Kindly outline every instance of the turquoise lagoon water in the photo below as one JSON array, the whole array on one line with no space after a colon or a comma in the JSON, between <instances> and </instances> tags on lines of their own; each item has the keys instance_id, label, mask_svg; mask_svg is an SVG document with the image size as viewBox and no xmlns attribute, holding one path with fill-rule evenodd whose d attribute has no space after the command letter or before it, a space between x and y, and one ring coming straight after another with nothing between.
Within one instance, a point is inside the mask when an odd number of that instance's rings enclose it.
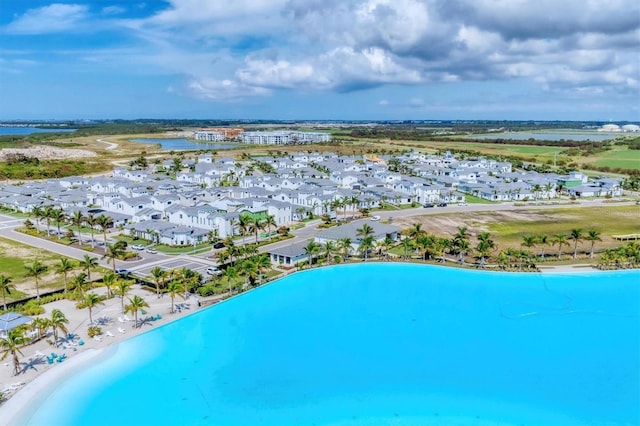
<instances>
[{"instance_id":1,"label":"turquoise lagoon water","mask_svg":"<svg viewBox=\"0 0 640 426\"><path fill-rule=\"evenodd\" d=\"M494 425L631 425L640 422L640 327L639 322L640 272L609 272L574 275L514 274L450 269L430 266L373 263L322 268L299 273L109 348L99 359L59 384L31 410L30 425L153 425L176 424L224 425L353 425L360 424L427 425L465 424Z\"/></svg>"}]
</instances>

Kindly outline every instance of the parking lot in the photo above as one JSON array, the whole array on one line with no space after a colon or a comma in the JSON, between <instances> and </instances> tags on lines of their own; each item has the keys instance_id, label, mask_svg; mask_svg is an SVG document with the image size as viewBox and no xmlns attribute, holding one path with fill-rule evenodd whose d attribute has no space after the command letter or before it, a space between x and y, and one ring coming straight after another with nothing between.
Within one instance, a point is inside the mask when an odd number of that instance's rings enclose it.
<instances>
[{"instance_id":1,"label":"parking lot","mask_svg":"<svg viewBox=\"0 0 640 426\"><path fill-rule=\"evenodd\" d=\"M214 262L209 262L203 259L196 259L198 258L179 256L181 257L170 258L149 264L142 265L138 267L130 268L131 272L136 276L141 277L149 276L152 269L156 267L159 267L164 270L188 268L207 277L206 268L216 265Z\"/></svg>"}]
</instances>

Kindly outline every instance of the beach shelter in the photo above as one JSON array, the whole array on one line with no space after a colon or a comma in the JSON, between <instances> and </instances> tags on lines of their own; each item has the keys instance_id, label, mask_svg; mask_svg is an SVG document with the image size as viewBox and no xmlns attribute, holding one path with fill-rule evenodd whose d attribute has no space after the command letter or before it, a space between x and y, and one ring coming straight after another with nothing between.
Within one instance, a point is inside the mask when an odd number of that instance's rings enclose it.
<instances>
[{"instance_id":1,"label":"beach shelter","mask_svg":"<svg viewBox=\"0 0 640 426\"><path fill-rule=\"evenodd\" d=\"M5 336L10 331L23 324L31 323L32 318L16 313L11 312L0 316L0 335Z\"/></svg>"}]
</instances>

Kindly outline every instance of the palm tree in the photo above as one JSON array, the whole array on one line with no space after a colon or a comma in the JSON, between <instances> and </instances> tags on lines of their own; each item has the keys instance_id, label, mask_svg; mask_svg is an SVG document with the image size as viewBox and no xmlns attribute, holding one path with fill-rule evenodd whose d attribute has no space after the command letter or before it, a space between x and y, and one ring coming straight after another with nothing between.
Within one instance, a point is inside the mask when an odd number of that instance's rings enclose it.
<instances>
[{"instance_id":1,"label":"palm tree","mask_svg":"<svg viewBox=\"0 0 640 426\"><path fill-rule=\"evenodd\" d=\"M238 225L242 236L242 240L243 246L245 243L245 237L248 231L251 219L252 218L248 215L240 215L238 219Z\"/></svg>"},{"instance_id":2,"label":"palm tree","mask_svg":"<svg viewBox=\"0 0 640 426\"><path fill-rule=\"evenodd\" d=\"M255 258L255 262L259 272L259 284L262 284L262 275L264 271L269 269L271 267L271 263L270 258L268 254L265 253L260 255Z\"/></svg>"},{"instance_id":3,"label":"palm tree","mask_svg":"<svg viewBox=\"0 0 640 426\"><path fill-rule=\"evenodd\" d=\"M403 257L406 261L409 257L409 252L414 250L414 245L413 240L410 239L405 237L400 243L403 249Z\"/></svg>"},{"instance_id":4,"label":"palm tree","mask_svg":"<svg viewBox=\"0 0 640 426\"><path fill-rule=\"evenodd\" d=\"M126 280L117 280L116 283L116 287L114 292L121 298L121 312L125 313L124 312L124 299L126 296L131 286L131 285L130 281Z\"/></svg>"},{"instance_id":5,"label":"palm tree","mask_svg":"<svg viewBox=\"0 0 640 426\"><path fill-rule=\"evenodd\" d=\"M133 298L129 298L129 304L125 306L125 312L130 312L134 314L135 326L137 327L141 326L138 323L138 311L149 307L148 303L141 297L135 294ZM173 297L172 302L173 304Z\"/></svg>"},{"instance_id":6,"label":"palm tree","mask_svg":"<svg viewBox=\"0 0 640 426\"><path fill-rule=\"evenodd\" d=\"M521 244L524 247L531 249L536 245L538 240L536 236L534 235L524 235L522 238L523 240Z\"/></svg>"},{"instance_id":7,"label":"palm tree","mask_svg":"<svg viewBox=\"0 0 640 426\"><path fill-rule=\"evenodd\" d=\"M346 261L348 257L350 251L352 247L352 242L350 238L346 237L341 239L338 242L338 249L342 252L343 260L344 261Z\"/></svg>"},{"instance_id":8,"label":"palm tree","mask_svg":"<svg viewBox=\"0 0 640 426\"><path fill-rule=\"evenodd\" d=\"M47 225L47 237L50 237L50 222L53 216L54 207L52 205L48 205L44 207L42 211L42 216L45 220Z\"/></svg>"},{"instance_id":9,"label":"palm tree","mask_svg":"<svg viewBox=\"0 0 640 426\"><path fill-rule=\"evenodd\" d=\"M52 328L54 337L53 343L57 348L58 336L58 330L66 334L68 331L65 325L69 323L69 321L63 313L58 309L53 309L51 313L51 317L48 321L49 326Z\"/></svg>"},{"instance_id":10,"label":"palm tree","mask_svg":"<svg viewBox=\"0 0 640 426\"><path fill-rule=\"evenodd\" d=\"M79 261L79 266L83 268L83 270L85 270L87 274L87 281L91 281L90 271L98 266L98 261L97 257L90 257L89 255L85 254L83 260Z\"/></svg>"},{"instance_id":11,"label":"palm tree","mask_svg":"<svg viewBox=\"0 0 640 426\"><path fill-rule=\"evenodd\" d=\"M75 292L76 290L83 298L84 296L87 277L86 273L82 272L81 274L75 275L71 282L71 283Z\"/></svg>"},{"instance_id":12,"label":"palm tree","mask_svg":"<svg viewBox=\"0 0 640 426\"><path fill-rule=\"evenodd\" d=\"M357 229L356 231L356 235L363 238L374 235L374 231L373 229L369 224L365 223L364 223L361 228Z\"/></svg>"},{"instance_id":13,"label":"palm tree","mask_svg":"<svg viewBox=\"0 0 640 426\"><path fill-rule=\"evenodd\" d=\"M369 251L373 248L374 244L374 240L373 236L370 235L363 238L359 245L358 250L362 252L363 253L364 261L366 261L367 260Z\"/></svg>"},{"instance_id":14,"label":"palm tree","mask_svg":"<svg viewBox=\"0 0 640 426\"><path fill-rule=\"evenodd\" d=\"M107 296L111 298L112 292L113 294L112 289L116 284L119 278L118 275L113 272L108 272L103 275L103 283L107 289Z\"/></svg>"},{"instance_id":15,"label":"palm tree","mask_svg":"<svg viewBox=\"0 0 640 426\"><path fill-rule=\"evenodd\" d=\"M101 228L103 235L105 247L107 246L107 236L106 238L107 229L113 226L113 219L103 214L100 214L96 219L96 225Z\"/></svg>"},{"instance_id":16,"label":"palm tree","mask_svg":"<svg viewBox=\"0 0 640 426\"><path fill-rule=\"evenodd\" d=\"M81 227L85 219L81 211L78 210L73 213L70 217L70 221L72 226L77 226L78 232L78 241L81 245L82 241L81 234Z\"/></svg>"},{"instance_id":17,"label":"palm tree","mask_svg":"<svg viewBox=\"0 0 640 426\"><path fill-rule=\"evenodd\" d=\"M156 287L156 293L158 298L160 298L160 288L162 284L163 286L163 280L167 272L158 266L155 266L150 272Z\"/></svg>"},{"instance_id":18,"label":"palm tree","mask_svg":"<svg viewBox=\"0 0 640 426\"><path fill-rule=\"evenodd\" d=\"M184 295L180 292L183 290L182 284L177 280L173 280L168 283L168 285L166 291L170 295L171 301L171 313L175 313L174 306L174 301L176 296L184 297L182 296ZM225 270L225 273L228 269L232 267L230 267Z\"/></svg>"},{"instance_id":19,"label":"palm tree","mask_svg":"<svg viewBox=\"0 0 640 426\"><path fill-rule=\"evenodd\" d=\"M57 226L58 238L59 239L61 238L60 233L60 223L66 220L66 215L62 209L52 209L51 214L51 219L53 219Z\"/></svg>"},{"instance_id":20,"label":"palm tree","mask_svg":"<svg viewBox=\"0 0 640 426\"><path fill-rule=\"evenodd\" d=\"M264 221L264 226L266 226L268 231L269 236L271 233L271 229L272 225L275 229L277 226L275 216L271 215L267 215Z\"/></svg>"},{"instance_id":21,"label":"palm tree","mask_svg":"<svg viewBox=\"0 0 640 426\"><path fill-rule=\"evenodd\" d=\"M542 234L537 236L537 241L541 246L541 252L540 256L543 261L544 261L545 255L545 247L550 244L550 240L548 236L546 234Z\"/></svg>"},{"instance_id":22,"label":"palm tree","mask_svg":"<svg viewBox=\"0 0 640 426\"><path fill-rule=\"evenodd\" d=\"M420 236L424 234L425 232L422 228L422 223L415 223L408 233L409 237L416 239Z\"/></svg>"},{"instance_id":23,"label":"palm tree","mask_svg":"<svg viewBox=\"0 0 640 426\"><path fill-rule=\"evenodd\" d=\"M568 238L574 241L574 250L573 259L575 260L577 257L577 248L578 242L582 240L583 236L582 234L583 230L579 228L575 228L571 230Z\"/></svg>"},{"instance_id":24,"label":"palm tree","mask_svg":"<svg viewBox=\"0 0 640 426\"><path fill-rule=\"evenodd\" d=\"M81 309L86 307L89 311L90 324L93 324L92 315L92 309L96 307L101 304L104 304L103 298L94 293L86 293L81 301L77 304L77 308Z\"/></svg>"},{"instance_id":25,"label":"palm tree","mask_svg":"<svg viewBox=\"0 0 640 426\"><path fill-rule=\"evenodd\" d=\"M90 229L91 239L91 247L93 248L95 247L94 234L94 228L96 224L97 223L96 218L92 213L89 213L85 219L85 223L87 224Z\"/></svg>"},{"instance_id":26,"label":"palm tree","mask_svg":"<svg viewBox=\"0 0 640 426\"><path fill-rule=\"evenodd\" d=\"M558 259L562 258L561 257L562 246L564 245L568 245L568 239L567 241L568 236L565 234L555 234L553 238L553 245L557 244L558 246Z\"/></svg>"},{"instance_id":27,"label":"palm tree","mask_svg":"<svg viewBox=\"0 0 640 426\"><path fill-rule=\"evenodd\" d=\"M35 206L31 209L31 213L35 219L36 226L38 234L40 233L40 227L39 229L40 220L43 216L43 209L39 206Z\"/></svg>"},{"instance_id":28,"label":"palm tree","mask_svg":"<svg viewBox=\"0 0 640 426\"><path fill-rule=\"evenodd\" d=\"M249 223L248 226L248 230L253 232L255 235L255 243L258 244L258 235L260 231L264 229L264 225L263 220L256 216L251 218Z\"/></svg>"},{"instance_id":29,"label":"palm tree","mask_svg":"<svg viewBox=\"0 0 640 426\"><path fill-rule=\"evenodd\" d=\"M112 264L113 271L115 274L116 266L116 259L118 259L124 255L125 251L122 244L115 243L113 244L109 244L105 246L105 252L101 259L109 258ZM97 259L96 264L97 266Z\"/></svg>"},{"instance_id":30,"label":"palm tree","mask_svg":"<svg viewBox=\"0 0 640 426\"><path fill-rule=\"evenodd\" d=\"M40 317L36 317L31 323L31 331L37 331L37 339L40 340L46 333L48 329L51 325L51 321L47 318Z\"/></svg>"},{"instance_id":31,"label":"palm tree","mask_svg":"<svg viewBox=\"0 0 640 426\"><path fill-rule=\"evenodd\" d=\"M7 310L6 299L6 295L11 293L11 291L16 289L14 284L12 284L12 281L10 277L2 274L0 274L0 292L2 292L3 303L3 307L6 312Z\"/></svg>"},{"instance_id":32,"label":"palm tree","mask_svg":"<svg viewBox=\"0 0 640 426\"><path fill-rule=\"evenodd\" d=\"M256 262L250 259L246 259L241 265L242 269L242 273L253 287L256 285L259 271ZM246 284L246 279L245 282Z\"/></svg>"},{"instance_id":33,"label":"palm tree","mask_svg":"<svg viewBox=\"0 0 640 426\"><path fill-rule=\"evenodd\" d=\"M306 246L304 248L305 253L309 258L309 263L310 267L312 265L314 260L314 256L319 252L320 246L320 245L313 240L310 240Z\"/></svg>"},{"instance_id":34,"label":"palm tree","mask_svg":"<svg viewBox=\"0 0 640 426\"><path fill-rule=\"evenodd\" d=\"M489 232L483 232L477 235L478 241L478 245L477 243L476 249L480 255L480 267L484 268L485 264L486 258L489 252L495 249L495 243L490 237Z\"/></svg>"},{"instance_id":35,"label":"palm tree","mask_svg":"<svg viewBox=\"0 0 640 426\"><path fill-rule=\"evenodd\" d=\"M36 286L37 300L41 299L40 298L39 289L39 279L44 273L48 271L48 266L44 265L40 261L36 259L31 265L26 265L24 266L27 272L26 275L28 277L33 277L35 281Z\"/></svg>"},{"instance_id":36,"label":"palm tree","mask_svg":"<svg viewBox=\"0 0 640 426\"><path fill-rule=\"evenodd\" d=\"M226 279L227 279L229 288L229 293L231 293L231 281L237 279L238 275L238 272L235 266L229 266L224 270L223 274Z\"/></svg>"},{"instance_id":37,"label":"palm tree","mask_svg":"<svg viewBox=\"0 0 640 426\"><path fill-rule=\"evenodd\" d=\"M583 238L587 241L591 242L590 254L590 258L593 259L594 257L594 250L595 242L598 241L603 241L600 237L600 232L596 230L592 229L591 229L587 231L587 235Z\"/></svg>"},{"instance_id":38,"label":"palm tree","mask_svg":"<svg viewBox=\"0 0 640 426\"><path fill-rule=\"evenodd\" d=\"M68 273L74 269L74 265L72 261L67 258L62 257L64 258L60 258L59 263L55 266L55 270L56 274L63 275L64 281L64 288L65 294L68 290L67 282L68 280Z\"/></svg>"},{"instance_id":39,"label":"palm tree","mask_svg":"<svg viewBox=\"0 0 640 426\"><path fill-rule=\"evenodd\" d=\"M325 255L325 259L326 259L328 263L331 263L331 257L336 251L336 247L334 242L332 241L327 241L323 246L324 251Z\"/></svg>"},{"instance_id":40,"label":"palm tree","mask_svg":"<svg viewBox=\"0 0 640 426\"><path fill-rule=\"evenodd\" d=\"M9 331L6 338L0 339L0 349L2 349L2 355L0 358L0 360L5 360L10 354L13 358L14 368L14 375L18 375L20 371L20 363L18 355L24 355L19 348L26 343L26 339L22 333L19 329L14 329Z\"/></svg>"}]
</instances>

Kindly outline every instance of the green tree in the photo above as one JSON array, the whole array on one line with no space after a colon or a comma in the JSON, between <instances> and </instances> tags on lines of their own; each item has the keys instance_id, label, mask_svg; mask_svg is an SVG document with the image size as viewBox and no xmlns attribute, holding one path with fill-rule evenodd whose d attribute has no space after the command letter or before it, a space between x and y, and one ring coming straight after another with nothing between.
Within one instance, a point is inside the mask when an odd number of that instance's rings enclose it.
<instances>
[{"instance_id":1,"label":"green tree","mask_svg":"<svg viewBox=\"0 0 640 426\"><path fill-rule=\"evenodd\" d=\"M91 247L93 248L95 247L94 232L94 227L96 226L97 222L96 217L91 213L89 213L85 219L85 222L90 229L91 241Z\"/></svg>"},{"instance_id":2,"label":"green tree","mask_svg":"<svg viewBox=\"0 0 640 426\"><path fill-rule=\"evenodd\" d=\"M87 279L90 283L91 279L91 278L90 274L91 270L97 268L98 264L98 258L96 257L92 257L86 254L85 254L83 258L83 260L79 261L79 266L85 271L87 275Z\"/></svg>"},{"instance_id":3,"label":"green tree","mask_svg":"<svg viewBox=\"0 0 640 426\"><path fill-rule=\"evenodd\" d=\"M96 219L96 224L101 230L103 234L104 242L106 248L107 246L107 236L106 238L107 230L111 227L113 227L113 219L103 214L100 214Z\"/></svg>"},{"instance_id":4,"label":"green tree","mask_svg":"<svg viewBox=\"0 0 640 426\"><path fill-rule=\"evenodd\" d=\"M40 231L40 227L39 229L40 221L43 216L43 209L39 206L34 206L31 210L31 214L35 219L36 228L39 235Z\"/></svg>"},{"instance_id":5,"label":"green tree","mask_svg":"<svg viewBox=\"0 0 640 426\"><path fill-rule=\"evenodd\" d=\"M121 312L123 313L125 312L124 305L124 300L131 286L131 282L127 280L118 280L116 283L115 291L114 289L115 294L119 296L121 300Z\"/></svg>"},{"instance_id":6,"label":"green tree","mask_svg":"<svg viewBox=\"0 0 640 426\"><path fill-rule=\"evenodd\" d=\"M573 259L575 260L577 257L577 248L578 244L583 238L583 233L582 229L578 228L575 228L571 230L568 239L574 241L574 250Z\"/></svg>"},{"instance_id":7,"label":"green tree","mask_svg":"<svg viewBox=\"0 0 640 426\"><path fill-rule=\"evenodd\" d=\"M548 235L544 234L539 234L541 235L537 235L536 240L537 238L537 243L540 244L541 248L541 252L540 256L543 261L544 261L545 257L545 250L546 246L550 245L550 239Z\"/></svg>"},{"instance_id":8,"label":"green tree","mask_svg":"<svg viewBox=\"0 0 640 426\"><path fill-rule=\"evenodd\" d=\"M367 261L368 257L368 253L373 249L374 245L374 240L373 236L369 235L362 239L359 245L358 250L362 252L364 260L365 261Z\"/></svg>"},{"instance_id":9,"label":"green tree","mask_svg":"<svg viewBox=\"0 0 640 426\"><path fill-rule=\"evenodd\" d=\"M18 355L24 355L19 348L26 343L26 339L20 329L14 329L9 331L6 338L0 339L0 349L3 351L0 360L5 360L9 356L13 357L14 369L14 375L18 375L20 371L20 363Z\"/></svg>"},{"instance_id":10,"label":"green tree","mask_svg":"<svg viewBox=\"0 0 640 426\"><path fill-rule=\"evenodd\" d=\"M584 238L585 240L590 242L591 243L590 254L590 258L593 259L594 257L594 248L596 241L602 241L599 231L590 228Z\"/></svg>"},{"instance_id":11,"label":"green tree","mask_svg":"<svg viewBox=\"0 0 640 426\"><path fill-rule=\"evenodd\" d=\"M152 269L151 269L150 273L156 288L156 292L157 298L160 298L160 288L164 283L164 279L166 275L166 271L161 268L157 266Z\"/></svg>"},{"instance_id":12,"label":"green tree","mask_svg":"<svg viewBox=\"0 0 640 426\"><path fill-rule=\"evenodd\" d=\"M78 234L78 241L81 245L82 242L81 233L81 227L85 220L85 218L81 211L77 210L69 218L72 226L77 226Z\"/></svg>"},{"instance_id":13,"label":"green tree","mask_svg":"<svg viewBox=\"0 0 640 426\"><path fill-rule=\"evenodd\" d=\"M231 293L231 282L236 279L237 279L238 275L238 271L236 267L234 266L230 266L225 269L224 268L223 276L227 279L229 291L230 295Z\"/></svg>"},{"instance_id":14,"label":"green tree","mask_svg":"<svg viewBox=\"0 0 640 426\"><path fill-rule=\"evenodd\" d=\"M74 263L69 259L63 257L59 259L59 263L55 265L55 270L56 274L63 275L64 283L64 289L65 293L68 292L68 273L74 269Z\"/></svg>"},{"instance_id":15,"label":"green tree","mask_svg":"<svg viewBox=\"0 0 640 426\"><path fill-rule=\"evenodd\" d=\"M567 245L568 245L568 236L565 234L555 234L553 238L553 243L554 245L558 245L558 254L557 256L559 260L561 258L562 250L562 246Z\"/></svg>"},{"instance_id":16,"label":"green tree","mask_svg":"<svg viewBox=\"0 0 640 426\"><path fill-rule=\"evenodd\" d=\"M110 297L112 296L113 292L112 290L117 283L118 279L119 279L118 275L113 272L108 272L103 275L103 283L107 289L107 296Z\"/></svg>"},{"instance_id":17,"label":"green tree","mask_svg":"<svg viewBox=\"0 0 640 426\"><path fill-rule=\"evenodd\" d=\"M105 252L101 259L106 258L110 260L112 264L114 274L116 270L116 259L120 258L124 255L125 251L121 244L115 243L113 244L107 244L105 247Z\"/></svg>"},{"instance_id":18,"label":"green tree","mask_svg":"<svg viewBox=\"0 0 640 426\"><path fill-rule=\"evenodd\" d=\"M182 283L178 280L173 280L168 283L167 289L165 291L170 294L171 302L171 313L175 313L174 305L174 301L176 296L184 297L183 296L181 292L183 289Z\"/></svg>"},{"instance_id":19,"label":"green tree","mask_svg":"<svg viewBox=\"0 0 640 426\"><path fill-rule=\"evenodd\" d=\"M350 238L346 237L344 237L338 241L338 248L341 252L342 253L343 261L346 261L352 248L352 242Z\"/></svg>"},{"instance_id":20,"label":"green tree","mask_svg":"<svg viewBox=\"0 0 640 426\"><path fill-rule=\"evenodd\" d=\"M32 265L26 265L24 266L27 272L26 275L28 277L33 277L35 281L36 287L37 300L41 299L40 298L39 287L39 280L42 275L48 271L48 266L44 265L37 259L32 262Z\"/></svg>"},{"instance_id":21,"label":"green tree","mask_svg":"<svg viewBox=\"0 0 640 426\"><path fill-rule=\"evenodd\" d=\"M7 312L6 295L11 293L11 291L16 289L14 283L13 285L10 277L0 273L0 292L2 293L3 303L3 309Z\"/></svg>"},{"instance_id":22,"label":"green tree","mask_svg":"<svg viewBox=\"0 0 640 426\"><path fill-rule=\"evenodd\" d=\"M304 250L305 254L309 257L309 266L313 265L315 257L319 252L320 248L320 245L313 240L310 240L306 246L305 245Z\"/></svg>"},{"instance_id":23,"label":"green tree","mask_svg":"<svg viewBox=\"0 0 640 426\"><path fill-rule=\"evenodd\" d=\"M65 334L69 331L66 326L69 322L65 315L58 309L53 309L51 313L51 317L48 322L53 331L54 341L53 339L54 346L58 347L58 330Z\"/></svg>"},{"instance_id":24,"label":"green tree","mask_svg":"<svg viewBox=\"0 0 640 426\"><path fill-rule=\"evenodd\" d=\"M83 297L85 293L87 284L87 277L86 273L83 272L79 274L74 276L71 282L73 289Z\"/></svg>"},{"instance_id":25,"label":"green tree","mask_svg":"<svg viewBox=\"0 0 640 426\"><path fill-rule=\"evenodd\" d=\"M77 304L77 308L81 309L85 308L89 310L89 314L90 324L93 324L92 315L92 310L99 305L104 305L103 298L94 293L86 293L81 301Z\"/></svg>"},{"instance_id":26,"label":"green tree","mask_svg":"<svg viewBox=\"0 0 640 426\"><path fill-rule=\"evenodd\" d=\"M134 314L135 326L139 327L140 325L138 321L138 312L143 309L149 307L148 303L141 297L135 294L134 297L129 299L129 303L125 307L125 312ZM171 303L173 304L173 298ZM173 310L173 305L172 307Z\"/></svg>"},{"instance_id":27,"label":"green tree","mask_svg":"<svg viewBox=\"0 0 640 426\"><path fill-rule=\"evenodd\" d=\"M61 237L61 232L60 227L61 223L65 221L66 219L66 215L62 209L53 209L51 212L51 219L53 219L57 226L58 238L59 240Z\"/></svg>"}]
</instances>

